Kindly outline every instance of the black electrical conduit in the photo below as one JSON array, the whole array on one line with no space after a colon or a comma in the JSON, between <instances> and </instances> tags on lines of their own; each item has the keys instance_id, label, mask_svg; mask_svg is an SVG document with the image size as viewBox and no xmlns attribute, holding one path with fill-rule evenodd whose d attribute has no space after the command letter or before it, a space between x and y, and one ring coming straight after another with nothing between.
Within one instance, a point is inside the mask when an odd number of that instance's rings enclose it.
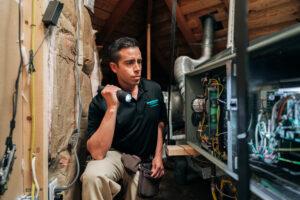
<instances>
[{"instance_id":1,"label":"black electrical conduit","mask_svg":"<svg viewBox=\"0 0 300 200\"><path fill-rule=\"evenodd\" d=\"M171 38L170 43L171 53L170 66L172 66L174 65L175 53L176 32L176 16L177 0L173 0L172 4L171 23ZM170 129L171 131L170 127L172 126L172 122L170 121L169 120L171 115L173 115L170 112L171 101L171 97L173 78L173 71L172 67L170 67L169 74L169 78L168 97L168 109L167 114L169 125L168 123L167 136L167 144L170 144Z\"/></svg>"},{"instance_id":2,"label":"black electrical conduit","mask_svg":"<svg viewBox=\"0 0 300 200\"><path fill-rule=\"evenodd\" d=\"M248 36L247 15L248 11L247 6L247 0L236 0L235 3L235 7L234 40L236 48L236 58L235 58L237 74L237 108L238 106L237 115L237 129L238 151L238 187L237 185L238 190L237 193L238 199L248 200L250 197L250 189L249 191L250 179L249 156L247 139L248 135L248 130L247 132L249 115L248 100L248 64L249 66L247 49L248 45Z\"/></svg>"}]
</instances>

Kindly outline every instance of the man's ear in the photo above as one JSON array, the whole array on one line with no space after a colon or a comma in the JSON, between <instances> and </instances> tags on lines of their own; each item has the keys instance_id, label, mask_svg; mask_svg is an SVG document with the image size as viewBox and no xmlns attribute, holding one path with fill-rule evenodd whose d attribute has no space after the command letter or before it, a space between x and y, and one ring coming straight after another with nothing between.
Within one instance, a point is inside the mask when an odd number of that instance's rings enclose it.
<instances>
[{"instance_id":1,"label":"man's ear","mask_svg":"<svg viewBox=\"0 0 300 200\"><path fill-rule=\"evenodd\" d=\"M114 73L117 73L117 67L118 67L116 63L112 62L110 62L109 65L111 69Z\"/></svg>"}]
</instances>

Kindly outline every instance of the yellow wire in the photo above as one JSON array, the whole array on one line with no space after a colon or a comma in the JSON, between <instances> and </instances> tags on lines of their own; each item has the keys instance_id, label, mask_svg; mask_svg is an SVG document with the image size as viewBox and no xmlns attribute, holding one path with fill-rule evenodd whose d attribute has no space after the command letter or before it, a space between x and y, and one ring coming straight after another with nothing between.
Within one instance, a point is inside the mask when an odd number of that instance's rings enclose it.
<instances>
[{"instance_id":1,"label":"yellow wire","mask_svg":"<svg viewBox=\"0 0 300 200\"><path fill-rule=\"evenodd\" d=\"M222 84L218 83L218 86L221 86L221 92L220 92L218 97L219 99L221 95L224 90L224 86Z\"/></svg>"},{"instance_id":2,"label":"yellow wire","mask_svg":"<svg viewBox=\"0 0 300 200\"><path fill-rule=\"evenodd\" d=\"M219 148L214 148L214 144L218 143L216 142L218 141L214 141L214 140L218 140L220 135L219 134L219 129L220 113L220 106L218 106L217 111L217 124L216 137L217 138L213 139L213 146L212 144L213 150L213 152L214 150L216 154L221 155L221 151L220 153ZM210 82L213 83L213 84L218 86L217 89L217 96L219 99L222 94L224 90L224 86L216 79L210 79Z\"/></svg>"},{"instance_id":3,"label":"yellow wire","mask_svg":"<svg viewBox=\"0 0 300 200\"><path fill-rule=\"evenodd\" d=\"M32 160L34 155L35 150L36 126L36 119L35 112L36 114L35 107L35 74L33 71L31 74L30 94L31 100L30 99L31 112L31 119L32 117L31 126L31 139L30 158L30 164ZM36 7L36 0L32 0L32 11L31 18L32 16L31 31L31 49L33 53L35 49L35 37L36 25L35 21ZM34 200L35 198L35 184L32 177L31 195L31 199Z\"/></svg>"},{"instance_id":4,"label":"yellow wire","mask_svg":"<svg viewBox=\"0 0 300 200\"><path fill-rule=\"evenodd\" d=\"M211 191L213 200L218 200L217 197L215 190L215 186L211 186Z\"/></svg>"},{"instance_id":5,"label":"yellow wire","mask_svg":"<svg viewBox=\"0 0 300 200\"><path fill-rule=\"evenodd\" d=\"M218 83L219 81L216 79L210 79L210 81L213 81Z\"/></svg>"}]
</instances>

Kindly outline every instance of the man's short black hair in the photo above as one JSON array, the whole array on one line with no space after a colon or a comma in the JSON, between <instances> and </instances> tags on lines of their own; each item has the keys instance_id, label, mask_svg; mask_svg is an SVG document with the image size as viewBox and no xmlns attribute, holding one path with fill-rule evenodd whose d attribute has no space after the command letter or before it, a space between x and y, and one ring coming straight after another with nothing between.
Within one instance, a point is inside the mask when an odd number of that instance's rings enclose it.
<instances>
[{"instance_id":1,"label":"man's short black hair","mask_svg":"<svg viewBox=\"0 0 300 200\"><path fill-rule=\"evenodd\" d=\"M119 59L120 59L119 52L121 49L135 47L139 47L139 45L136 39L128 37L123 37L116 40L110 45L108 49L110 55L111 61L109 62L113 62L118 63Z\"/></svg>"},{"instance_id":2,"label":"man's short black hair","mask_svg":"<svg viewBox=\"0 0 300 200\"><path fill-rule=\"evenodd\" d=\"M104 48L101 64L101 69L103 76L102 85L111 84L116 84L116 76L111 70L109 64L111 62L118 63L118 62L120 58L119 51L122 49L127 48L138 47L139 49L139 44L137 40L133 38L127 37L122 37L118 39L117 39L106 48Z\"/></svg>"}]
</instances>

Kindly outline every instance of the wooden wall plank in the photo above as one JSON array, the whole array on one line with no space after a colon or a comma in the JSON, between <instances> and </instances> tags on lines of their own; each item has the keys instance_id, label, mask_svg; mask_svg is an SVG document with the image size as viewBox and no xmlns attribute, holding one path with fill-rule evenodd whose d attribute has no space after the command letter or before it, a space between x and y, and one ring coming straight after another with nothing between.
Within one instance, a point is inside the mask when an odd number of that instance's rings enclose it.
<instances>
[{"instance_id":1,"label":"wooden wall plank","mask_svg":"<svg viewBox=\"0 0 300 200\"><path fill-rule=\"evenodd\" d=\"M19 55L18 30L18 5L17 1L2 1L0 8L0 55L0 95L1 93L0 104L1 111L0 120L0 127L1 131L0 136L0 160L5 152L5 144L6 138L9 134L10 121L12 117L12 97L14 89L14 84L17 76L20 59ZM23 194L24 190L24 183L23 185L24 178L22 169L23 149L22 147L23 143L22 116L22 101L21 92L22 88L20 85L19 90L18 107L16 115L16 126L13 133L13 143L17 146L14 163L8 184L8 190L0 198L2 200L7 200L16 199L17 196Z\"/></svg>"},{"instance_id":2,"label":"wooden wall plank","mask_svg":"<svg viewBox=\"0 0 300 200\"><path fill-rule=\"evenodd\" d=\"M37 177L40 187L40 194L39 192L40 199L47 200L48 190L48 136L45 131L44 120L44 104L46 100L44 97L44 82L43 76L44 56L42 47L34 58L35 70L36 68L35 77L36 77L35 84L35 103L36 109L35 113L36 117L36 136L35 138L36 142L34 152L36 156L36 169ZM24 193L28 194L31 190L32 178L30 158L31 130L32 120L31 122L30 99L30 85L28 85L28 76L24 67L22 75L22 93L28 99L22 98L22 112L23 146L24 172L23 170L24 178ZM34 52L43 39L45 31L42 22L41 24L44 8L43 9L44 3L41 1L36 1L36 20L35 48ZM24 33L25 35L24 44L28 51L31 47L31 28L32 26L31 21L32 15L31 11L32 1L26 1L26 4L24 1L24 20L29 22L24 24Z\"/></svg>"}]
</instances>

